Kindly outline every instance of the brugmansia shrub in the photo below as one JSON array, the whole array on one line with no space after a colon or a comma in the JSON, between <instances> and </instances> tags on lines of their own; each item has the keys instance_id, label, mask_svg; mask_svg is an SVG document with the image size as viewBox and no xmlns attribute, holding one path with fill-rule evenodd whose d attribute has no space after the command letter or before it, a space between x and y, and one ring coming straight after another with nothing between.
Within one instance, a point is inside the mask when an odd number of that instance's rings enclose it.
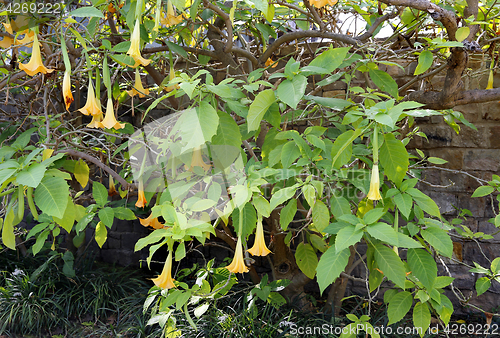
<instances>
[{"instance_id":1,"label":"brugmansia shrub","mask_svg":"<svg viewBox=\"0 0 500 338\"><path fill-rule=\"evenodd\" d=\"M434 315L446 326L454 309L444 290L454 281L450 275L439 276L435 259L452 258L453 245L449 232L455 228L465 238L490 238L443 218L435 202L417 188L423 162L441 164L445 161L406 150L412 137L425 137L414 124L415 118L439 115L458 133L458 122L474 128L453 105L499 99L491 81L486 90L464 91L459 80L467 65L467 53L481 48L472 40L482 28L482 37L492 35L499 4L480 12L477 3L441 7L431 1L420 1L395 9L401 2L389 0L377 2L293 1L272 3L263 1L224 3L216 1L163 1L127 0L81 4L27 7L23 13L8 12L2 47L17 57L1 68L7 73L0 87L40 100L39 111L3 130L0 154L0 182L4 201L2 235L3 246L13 250L27 248L18 239L29 239L29 252L35 256L44 246L78 255L86 242L86 231L92 229L96 243L102 247L115 219L135 220L141 209L140 223L153 231L137 241L136 250L149 248L148 267L156 251L164 250L167 258L143 308L152 312L151 322L175 333L175 311L182 311L191 325L238 282L238 275L248 273L255 287L248 296L277 306L303 294L303 286L315 277L328 306L339 312L347 280L360 259L366 267L368 299L386 280L393 287L385 293L390 324L400 321L411 309L414 324L425 331ZM411 55L418 63L413 79L401 86L381 67L402 67L396 62L388 61L378 42L370 38L390 19L411 35L427 21L436 20L435 32L448 38L409 37ZM216 237L235 252L229 264L211 261L207 266L194 269L194 281L178 281L173 268L179 260ZM352 8L368 26L363 35L339 30L333 16ZM444 69L449 58L444 91L418 90L401 97L412 84ZM498 258L488 267L476 266L473 271L483 274L476 286L479 293L486 291L494 280L498 282ZM313 49L307 40L280 60L278 50L293 41L312 38L327 39ZM256 256L270 257L273 280L258 275L254 265ZM321 97L320 92L334 83L343 83L347 89L342 97ZM500 181L496 175L488 186L480 187L473 196L485 196L499 189ZM146 125L141 126L157 107L167 107L172 112ZM17 227L27 214L35 223L25 237ZM140 77L146 71L156 83L155 88L145 88ZM66 274L74 274L73 260L66 260ZM81 85L87 83L85 104L80 101ZM127 200L137 189L135 207ZM31 54L19 50L19 43L31 48ZM367 249L365 255L357 254L361 244ZM59 246L61 234L66 235L66 244ZM366 82L366 89L358 86L360 77ZM107 189L98 177L108 177ZM354 325L368 321L352 317ZM135 128L124 120L134 119ZM292 32L292 21L300 30ZM91 182L91 190L83 190Z\"/></svg>"}]
</instances>

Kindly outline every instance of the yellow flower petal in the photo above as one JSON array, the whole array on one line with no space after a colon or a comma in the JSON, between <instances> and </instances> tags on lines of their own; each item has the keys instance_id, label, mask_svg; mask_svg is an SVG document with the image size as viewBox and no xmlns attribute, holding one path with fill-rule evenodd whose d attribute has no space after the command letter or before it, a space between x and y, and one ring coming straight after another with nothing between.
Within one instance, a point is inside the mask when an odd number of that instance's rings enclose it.
<instances>
[{"instance_id":1,"label":"yellow flower petal","mask_svg":"<svg viewBox=\"0 0 500 338\"><path fill-rule=\"evenodd\" d=\"M378 164L374 164L372 170L370 185L370 189L368 193L367 198L371 200L378 200L382 199L379 191L380 187L380 180L379 173Z\"/></svg>"},{"instance_id":2,"label":"yellow flower petal","mask_svg":"<svg viewBox=\"0 0 500 338\"><path fill-rule=\"evenodd\" d=\"M186 164L184 167L186 170L191 171L193 172L193 168L196 167L201 167L206 172L209 168L210 170L211 165L205 163L203 160L200 147L195 147L193 150L191 162L189 168Z\"/></svg>"},{"instance_id":3,"label":"yellow flower petal","mask_svg":"<svg viewBox=\"0 0 500 338\"><path fill-rule=\"evenodd\" d=\"M91 79L89 79L89 84L88 88L87 101L84 107L80 108L79 110L82 114L87 115L97 116L98 115L102 115L103 113L100 107L100 103L98 103L95 95Z\"/></svg>"},{"instance_id":4,"label":"yellow flower petal","mask_svg":"<svg viewBox=\"0 0 500 338\"><path fill-rule=\"evenodd\" d=\"M134 87L130 90L127 91L128 95L132 97L138 94L140 98L142 98L149 94L149 89L145 89L142 84L140 76L138 69L136 69L135 76L135 82Z\"/></svg>"},{"instance_id":5,"label":"yellow flower petal","mask_svg":"<svg viewBox=\"0 0 500 338\"><path fill-rule=\"evenodd\" d=\"M34 39L32 53L30 61L26 64L19 63L20 70L24 70L28 76L33 76L37 74L37 73L41 73L45 74L50 73L54 71L54 69L50 69L46 68L43 64L41 55L40 48L37 36L35 34Z\"/></svg>"},{"instance_id":6,"label":"yellow flower petal","mask_svg":"<svg viewBox=\"0 0 500 338\"><path fill-rule=\"evenodd\" d=\"M125 124L121 124L116 120L111 97L108 97L107 103L106 114L104 120L101 122L102 126L108 129L113 129L111 128L117 129L121 129L125 127Z\"/></svg>"},{"instance_id":7,"label":"yellow flower petal","mask_svg":"<svg viewBox=\"0 0 500 338\"><path fill-rule=\"evenodd\" d=\"M144 219L139 218L140 224L146 227L149 226L153 227L155 229L160 229L164 228L164 224L158 221L158 218L152 218L152 214L150 214L150 216L148 218Z\"/></svg>"},{"instance_id":8,"label":"yellow flower petal","mask_svg":"<svg viewBox=\"0 0 500 338\"><path fill-rule=\"evenodd\" d=\"M147 205L147 201L145 197L143 184L142 180L139 181L138 194L138 199L135 205L136 207L141 208L142 208Z\"/></svg>"},{"instance_id":9,"label":"yellow flower petal","mask_svg":"<svg viewBox=\"0 0 500 338\"><path fill-rule=\"evenodd\" d=\"M257 223L256 233L255 237L255 241L253 247L247 251L254 256L265 256L271 252L267 247L265 243L262 221L260 218Z\"/></svg>"},{"instance_id":10,"label":"yellow flower petal","mask_svg":"<svg viewBox=\"0 0 500 338\"><path fill-rule=\"evenodd\" d=\"M102 113L98 115L92 115L92 119L90 123L87 126L87 127L92 128L103 128L101 122L103 119L103 115Z\"/></svg>"},{"instance_id":11,"label":"yellow flower petal","mask_svg":"<svg viewBox=\"0 0 500 338\"><path fill-rule=\"evenodd\" d=\"M238 240L236 246L235 254L233 260L230 265L226 266L225 268L234 273L244 273L249 271L248 267L245 265L244 261L242 245L241 241L241 237L238 237Z\"/></svg>"},{"instance_id":12,"label":"yellow flower petal","mask_svg":"<svg viewBox=\"0 0 500 338\"><path fill-rule=\"evenodd\" d=\"M135 68L140 64L146 67L152 61L147 59L146 59L141 56L140 47L140 26L139 19L137 19L134 28L131 38L131 45L127 53L129 55L135 60L135 64L131 67Z\"/></svg>"},{"instance_id":13,"label":"yellow flower petal","mask_svg":"<svg viewBox=\"0 0 500 338\"><path fill-rule=\"evenodd\" d=\"M66 106L66 108L69 112L69 108L71 104L74 100L71 90L70 71L71 70L66 70L64 75L62 88L64 101Z\"/></svg>"},{"instance_id":14,"label":"yellow flower petal","mask_svg":"<svg viewBox=\"0 0 500 338\"><path fill-rule=\"evenodd\" d=\"M175 287L174 280L171 275L172 265L172 251L169 250L169 254L166 261L163 269L161 274L156 278L152 279L155 285L163 289L170 289Z\"/></svg>"}]
</instances>

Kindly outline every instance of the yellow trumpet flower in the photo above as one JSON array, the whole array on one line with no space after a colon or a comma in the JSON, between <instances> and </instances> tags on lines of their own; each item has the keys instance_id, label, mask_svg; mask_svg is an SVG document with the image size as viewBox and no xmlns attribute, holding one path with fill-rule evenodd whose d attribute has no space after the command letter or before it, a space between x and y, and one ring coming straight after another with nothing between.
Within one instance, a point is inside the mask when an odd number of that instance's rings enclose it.
<instances>
[{"instance_id":1,"label":"yellow trumpet flower","mask_svg":"<svg viewBox=\"0 0 500 338\"><path fill-rule=\"evenodd\" d=\"M32 47L32 42L34 41L35 33L31 31L27 30L24 31L19 34L25 34L24 38L15 41L16 46L17 45L22 45L26 44L27 47Z\"/></svg>"},{"instance_id":2,"label":"yellow trumpet flower","mask_svg":"<svg viewBox=\"0 0 500 338\"><path fill-rule=\"evenodd\" d=\"M62 88L64 101L65 102L67 111L69 111L69 108L71 104L74 100L71 90L70 72L69 68L68 70L66 70L64 75Z\"/></svg>"},{"instance_id":3,"label":"yellow trumpet flower","mask_svg":"<svg viewBox=\"0 0 500 338\"><path fill-rule=\"evenodd\" d=\"M101 123L103 119L103 115L102 113L98 115L92 115L92 119L91 121L87 126L87 127L92 128L103 128Z\"/></svg>"},{"instance_id":4,"label":"yellow trumpet flower","mask_svg":"<svg viewBox=\"0 0 500 338\"><path fill-rule=\"evenodd\" d=\"M205 163L203 160L200 147L195 147L193 150L191 162L189 167L186 165L184 165L184 168L189 171L193 171L194 166L195 167L200 167L205 171L209 170L211 166L211 165Z\"/></svg>"},{"instance_id":5,"label":"yellow trumpet flower","mask_svg":"<svg viewBox=\"0 0 500 338\"><path fill-rule=\"evenodd\" d=\"M372 170L370 185L370 189L368 193L367 198L371 200L378 200L382 199L379 191L380 187L380 180L379 173L378 164L374 164Z\"/></svg>"},{"instance_id":6,"label":"yellow trumpet flower","mask_svg":"<svg viewBox=\"0 0 500 338\"><path fill-rule=\"evenodd\" d=\"M101 123L101 124L103 128L112 129L112 128L117 129L121 129L125 127L125 124L121 124L116 120L111 97L108 97L107 104L106 113L104 119Z\"/></svg>"},{"instance_id":7,"label":"yellow trumpet flower","mask_svg":"<svg viewBox=\"0 0 500 338\"><path fill-rule=\"evenodd\" d=\"M138 199L135 205L136 207L141 208L142 208L147 205L147 201L145 197L143 184L142 180L139 181L138 194Z\"/></svg>"},{"instance_id":8,"label":"yellow trumpet flower","mask_svg":"<svg viewBox=\"0 0 500 338\"><path fill-rule=\"evenodd\" d=\"M5 48L9 48L13 43L13 39L10 37L4 36L2 40L0 42L0 47ZM11 26L11 24L3 23L4 26L6 30L6 32L12 35L14 35Z\"/></svg>"},{"instance_id":9,"label":"yellow trumpet flower","mask_svg":"<svg viewBox=\"0 0 500 338\"><path fill-rule=\"evenodd\" d=\"M165 17L161 17L160 22L167 27L173 26L178 24L182 22L184 18L183 14L181 14L177 16L175 15L175 11L170 0L168 1L167 2L167 15L165 19Z\"/></svg>"},{"instance_id":10,"label":"yellow trumpet flower","mask_svg":"<svg viewBox=\"0 0 500 338\"><path fill-rule=\"evenodd\" d=\"M109 183L108 196L119 195L119 194L116 190L116 188L114 182L113 176L110 175L109 178Z\"/></svg>"},{"instance_id":11,"label":"yellow trumpet flower","mask_svg":"<svg viewBox=\"0 0 500 338\"><path fill-rule=\"evenodd\" d=\"M310 4L318 8L321 8L327 5L334 6L337 2L339 0L310 0Z\"/></svg>"},{"instance_id":12,"label":"yellow trumpet flower","mask_svg":"<svg viewBox=\"0 0 500 338\"><path fill-rule=\"evenodd\" d=\"M236 246L235 254L233 260L230 265L226 266L225 268L234 273L244 273L249 271L248 267L246 266L244 262L242 245L241 240L241 235L238 239Z\"/></svg>"},{"instance_id":13,"label":"yellow trumpet flower","mask_svg":"<svg viewBox=\"0 0 500 338\"><path fill-rule=\"evenodd\" d=\"M100 102L97 102L97 100L94 91L91 78L90 80L89 78L89 84L88 89L87 100L85 106L79 109L80 112L85 115L99 116L100 115L102 116L103 113L100 106ZM102 119L98 121L100 122Z\"/></svg>"},{"instance_id":14,"label":"yellow trumpet flower","mask_svg":"<svg viewBox=\"0 0 500 338\"><path fill-rule=\"evenodd\" d=\"M179 89L180 87L178 83L175 84L171 86L169 86L165 88L165 91L169 92L175 89ZM169 79L169 81L172 81L175 77L175 72L173 68L170 68Z\"/></svg>"},{"instance_id":15,"label":"yellow trumpet flower","mask_svg":"<svg viewBox=\"0 0 500 338\"><path fill-rule=\"evenodd\" d=\"M169 250L169 254L166 261L163 269L161 274L156 278L152 279L155 285L163 289L170 289L175 287L174 280L171 275L172 263L172 251Z\"/></svg>"},{"instance_id":16,"label":"yellow trumpet flower","mask_svg":"<svg viewBox=\"0 0 500 338\"><path fill-rule=\"evenodd\" d=\"M150 226L155 229L160 229L164 228L164 224L158 221L158 218L152 218L152 214L150 214L150 216L145 219L138 218L141 224L141 225L146 226L144 227Z\"/></svg>"},{"instance_id":17,"label":"yellow trumpet flower","mask_svg":"<svg viewBox=\"0 0 500 338\"><path fill-rule=\"evenodd\" d=\"M40 50L40 45L37 37L35 33L34 39L31 58L29 62L26 64L19 63L20 70L24 70L28 76L33 76L38 73L44 73L42 74L52 73L55 69L49 69L44 66L43 63Z\"/></svg>"},{"instance_id":18,"label":"yellow trumpet flower","mask_svg":"<svg viewBox=\"0 0 500 338\"><path fill-rule=\"evenodd\" d=\"M139 98L142 98L149 94L149 89L145 89L142 84L140 76L138 69L136 69L135 76L135 83L132 89L127 91L128 95L132 97L139 94Z\"/></svg>"},{"instance_id":19,"label":"yellow trumpet flower","mask_svg":"<svg viewBox=\"0 0 500 338\"><path fill-rule=\"evenodd\" d=\"M265 242L262 221L263 220L258 220L257 225L255 237L255 241L253 247L247 251L254 256L265 256L272 252L267 248Z\"/></svg>"},{"instance_id":20,"label":"yellow trumpet flower","mask_svg":"<svg viewBox=\"0 0 500 338\"><path fill-rule=\"evenodd\" d=\"M135 68L140 64L146 67L152 61L147 59L146 59L141 56L140 47L140 26L139 19L137 19L134 28L131 38L131 45L127 53L129 55L135 60L135 64L131 67Z\"/></svg>"}]
</instances>

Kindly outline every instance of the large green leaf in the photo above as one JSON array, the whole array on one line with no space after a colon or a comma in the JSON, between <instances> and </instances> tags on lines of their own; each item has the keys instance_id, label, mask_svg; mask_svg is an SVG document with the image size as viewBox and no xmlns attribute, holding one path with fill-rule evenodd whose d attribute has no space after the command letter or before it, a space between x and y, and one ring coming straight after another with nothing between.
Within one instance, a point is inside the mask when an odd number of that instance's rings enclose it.
<instances>
[{"instance_id":1,"label":"large green leaf","mask_svg":"<svg viewBox=\"0 0 500 338\"><path fill-rule=\"evenodd\" d=\"M329 225L330 221L330 215L329 211L327 207L321 200L317 200L313 207L312 214L313 222L316 229L321 232Z\"/></svg>"},{"instance_id":2,"label":"large green leaf","mask_svg":"<svg viewBox=\"0 0 500 338\"><path fill-rule=\"evenodd\" d=\"M445 256L451 258L453 251L453 243L450 237L446 231L442 229L435 227L429 227L426 229L421 230L422 237L440 253Z\"/></svg>"},{"instance_id":3,"label":"large green leaf","mask_svg":"<svg viewBox=\"0 0 500 338\"><path fill-rule=\"evenodd\" d=\"M278 86L277 91L278 98L292 108L296 110L297 105L302 98L304 94L307 84L307 78L302 75L295 75L292 80L285 80Z\"/></svg>"},{"instance_id":4,"label":"large green leaf","mask_svg":"<svg viewBox=\"0 0 500 338\"><path fill-rule=\"evenodd\" d=\"M439 208L435 202L428 196L419 190L414 188L409 188L406 192L411 195L414 200L422 210L433 216L440 217L440 213Z\"/></svg>"},{"instance_id":5,"label":"large green leaf","mask_svg":"<svg viewBox=\"0 0 500 338\"><path fill-rule=\"evenodd\" d=\"M95 181L93 183L93 192L92 190L93 196L95 201L98 206L102 207L107 203L108 197L108 191L103 184Z\"/></svg>"},{"instance_id":6,"label":"large green leaf","mask_svg":"<svg viewBox=\"0 0 500 338\"><path fill-rule=\"evenodd\" d=\"M55 222L58 224L69 233L70 233L73 227L77 214L74 203L70 196L68 194L67 198L68 200L66 208L63 217L59 218L55 217L53 217Z\"/></svg>"},{"instance_id":7,"label":"large green leaf","mask_svg":"<svg viewBox=\"0 0 500 338\"><path fill-rule=\"evenodd\" d=\"M425 303L417 302L413 310L413 321L414 327L418 329L418 333L422 338L425 334L430 325L431 321L431 315L427 304Z\"/></svg>"},{"instance_id":8,"label":"large green leaf","mask_svg":"<svg viewBox=\"0 0 500 338\"><path fill-rule=\"evenodd\" d=\"M256 212L254 207L251 203L247 203L241 208L236 208L233 212L232 217L233 221L233 225L237 234L242 236L244 238L252 233L256 226L257 222L257 217ZM240 217L242 217L241 222Z\"/></svg>"},{"instance_id":9,"label":"large green leaf","mask_svg":"<svg viewBox=\"0 0 500 338\"><path fill-rule=\"evenodd\" d=\"M219 111L218 114L219 120L219 124L217 129L217 133L213 137L211 143L217 145L231 145L239 148L241 144L241 134L238 126L234 120L229 114Z\"/></svg>"},{"instance_id":10,"label":"large green leaf","mask_svg":"<svg viewBox=\"0 0 500 338\"><path fill-rule=\"evenodd\" d=\"M423 284L427 290L431 290L437 277L437 267L436 263L434 259L428 252L423 249L408 249L407 256L407 261L410 268L412 272L419 280Z\"/></svg>"},{"instance_id":11,"label":"large green leaf","mask_svg":"<svg viewBox=\"0 0 500 338\"><path fill-rule=\"evenodd\" d=\"M433 62L433 56L432 52L426 50L421 52L418 58L418 64L415 70L414 75L419 75L423 73L431 67Z\"/></svg>"},{"instance_id":12,"label":"large green leaf","mask_svg":"<svg viewBox=\"0 0 500 338\"><path fill-rule=\"evenodd\" d=\"M270 206L271 210L273 210L280 204L286 201L294 196L297 188L295 187L289 187L281 189L273 194L270 201Z\"/></svg>"},{"instance_id":13,"label":"large green leaf","mask_svg":"<svg viewBox=\"0 0 500 338\"><path fill-rule=\"evenodd\" d=\"M491 285L491 281L486 277L480 277L476 282L476 286L475 284L477 295L478 297L489 289Z\"/></svg>"},{"instance_id":14,"label":"large green leaf","mask_svg":"<svg viewBox=\"0 0 500 338\"><path fill-rule=\"evenodd\" d=\"M366 227L367 232L373 237L378 239L386 243L397 246L399 244L398 235L394 228L389 225L385 223L380 222L373 225L370 225Z\"/></svg>"},{"instance_id":15,"label":"large green leaf","mask_svg":"<svg viewBox=\"0 0 500 338\"><path fill-rule=\"evenodd\" d=\"M256 96L254 100L250 106L249 111L247 116L248 130L249 132L255 130L259 128L261 120L268 109L276 100L274 92L272 89L268 89L261 92Z\"/></svg>"},{"instance_id":16,"label":"large green leaf","mask_svg":"<svg viewBox=\"0 0 500 338\"><path fill-rule=\"evenodd\" d=\"M63 217L68 201L69 191L69 186L63 178L57 177L45 177L35 190L35 201L37 206L45 213L50 216L54 216L58 218Z\"/></svg>"},{"instance_id":17,"label":"large green leaf","mask_svg":"<svg viewBox=\"0 0 500 338\"><path fill-rule=\"evenodd\" d=\"M340 48L336 48L327 50L316 57L310 62L309 67L315 67L324 68L332 72L340 66L344 60L350 48L351 47L342 47Z\"/></svg>"},{"instance_id":18,"label":"large green leaf","mask_svg":"<svg viewBox=\"0 0 500 338\"><path fill-rule=\"evenodd\" d=\"M219 117L215 109L207 101L202 101L199 107L189 109L184 112L176 123L176 127L179 128L183 141L188 143L182 148L182 152L191 150L202 145L206 142L211 141L212 137L216 134L219 122Z\"/></svg>"},{"instance_id":19,"label":"large green leaf","mask_svg":"<svg viewBox=\"0 0 500 338\"><path fill-rule=\"evenodd\" d=\"M68 14L68 16L83 17L94 17L103 18L104 20L104 16L102 12L96 8L92 6L85 6L87 7L82 7L74 10Z\"/></svg>"},{"instance_id":20,"label":"large green leaf","mask_svg":"<svg viewBox=\"0 0 500 338\"><path fill-rule=\"evenodd\" d=\"M330 198L330 203L332 214L335 218L339 218L341 216L345 214L350 214L351 210L350 205L347 199L341 196L337 196L337 194L333 194Z\"/></svg>"},{"instance_id":21,"label":"large green leaf","mask_svg":"<svg viewBox=\"0 0 500 338\"><path fill-rule=\"evenodd\" d=\"M388 325L395 323L403 319L410 309L412 304L413 298L410 292L404 291L393 296L389 302L388 309L388 316L389 320Z\"/></svg>"},{"instance_id":22,"label":"large green leaf","mask_svg":"<svg viewBox=\"0 0 500 338\"><path fill-rule=\"evenodd\" d=\"M398 98L398 86L395 80L387 73L383 71L374 69L370 69L369 74L370 78L374 83L382 91L388 92L389 94L395 98Z\"/></svg>"},{"instance_id":23,"label":"large green leaf","mask_svg":"<svg viewBox=\"0 0 500 338\"><path fill-rule=\"evenodd\" d=\"M317 280L321 293L332 283L337 279L345 268L348 262L350 254L350 249L345 249L340 252L336 252L335 248L332 246L322 255L319 261L317 268Z\"/></svg>"},{"instance_id":24,"label":"large green leaf","mask_svg":"<svg viewBox=\"0 0 500 338\"><path fill-rule=\"evenodd\" d=\"M380 153L380 162L384 168L384 172L388 178L398 185L400 184L405 176L408 169L409 163L409 156L403 143L395 138L395 137L392 133L384 134L384 142L381 148Z\"/></svg>"},{"instance_id":25,"label":"large green leaf","mask_svg":"<svg viewBox=\"0 0 500 338\"><path fill-rule=\"evenodd\" d=\"M98 215L100 220L103 224L109 228L111 228L113 224L114 216L114 212L113 208L108 207L102 208L104 209L99 210Z\"/></svg>"},{"instance_id":26,"label":"large green leaf","mask_svg":"<svg viewBox=\"0 0 500 338\"><path fill-rule=\"evenodd\" d=\"M269 217L271 212L270 205L269 201L263 197L261 196L253 196L252 201L253 204L258 213L259 213L265 217Z\"/></svg>"},{"instance_id":27,"label":"large green leaf","mask_svg":"<svg viewBox=\"0 0 500 338\"><path fill-rule=\"evenodd\" d=\"M318 264L318 259L316 254L313 248L310 244L300 243L297 248L295 253L295 257L297 264L299 268L305 275L311 279L313 279L316 273L316 268Z\"/></svg>"},{"instance_id":28,"label":"large green leaf","mask_svg":"<svg viewBox=\"0 0 500 338\"><path fill-rule=\"evenodd\" d=\"M35 163L29 167L29 168L18 173L16 177L17 184L22 184L26 186L36 188L43 178L46 170L46 168L43 164Z\"/></svg>"},{"instance_id":29,"label":"large green leaf","mask_svg":"<svg viewBox=\"0 0 500 338\"><path fill-rule=\"evenodd\" d=\"M280 216L280 224L281 228L285 231L287 230L288 226L293 219L297 211L297 200L295 199L291 199L285 207L281 209Z\"/></svg>"},{"instance_id":30,"label":"large green leaf","mask_svg":"<svg viewBox=\"0 0 500 338\"><path fill-rule=\"evenodd\" d=\"M300 155L301 154L299 149L294 141L289 141L289 142L285 144L282 148L281 153L281 162L283 166L284 169L286 169L290 167L290 166Z\"/></svg>"},{"instance_id":31,"label":"large green leaf","mask_svg":"<svg viewBox=\"0 0 500 338\"><path fill-rule=\"evenodd\" d=\"M407 194L396 193L398 194L394 195L394 200L398 208L404 216L408 219L413 203L412 198Z\"/></svg>"},{"instance_id":32,"label":"large green leaf","mask_svg":"<svg viewBox=\"0 0 500 338\"><path fill-rule=\"evenodd\" d=\"M15 216L14 212L11 208L5 217L5 221L4 222L1 218L0 221L0 225L1 227L3 222L2 233L2 241L6 247L11 248L9 249L15 250L16 246L15 236L14 231L14 220Z\"/></svg>"},{"instance_id":33,"label":"large green leaf","mask_svg":"<svg viewBox=\"0 0 500 338\"><path fill-rule=\"evenodd\" d=\"M303 97L307 100L311 100L320 105L325 106L334 110L338 110L339 111L343 110L348 107L353 105L353 103L349 101L343 99L318 96L307 95Z\"/></svg>"},{"instance_id":34,"label":"large green leaf","mask_svg":"<svg viewBox=\"0 0 500 338\"><path fill-rule=\"evenodd\" d=\"M357 231L355 225L351 225L343 228L338 232L335 241L335 247L337 252L340 252L346 248L359 242L363 234L363 231L359 229Z\"/></svg>"},{"instance_id":35,"label":"large green leaf","mask_svg":"<svg viewBox=\"0 0 500 338\"><path fill-rule=\"evenodd\" d=\"M338 136L334 142L331 151L332 158L337 158L333 164L333 168L339 169L343 165L347 164L350 160L352 155L352 145L353 137L355 132L353 130L349 130Z\"/></svg>"},{"instance_id":36,"label":"large green leaf","mask_svg":"<svg viewBox=\"0 0 500 338\"><path fill-rule=\"evenodd\" d=\"M482 197L491 194L495 189L494 187L486 185L487 186L481 186L477 188L474 192L471 197Z\"/></svg>"},{"instance_id":37,"label":"large green leaf","mask_svg":"<svg viewBox=\"0 0 500 338\"><path fill-rule=\"evenodd\" d=\"M381 271L386 275L388 279L394 282L398 287L404 288L406 277L406 271L403 263L397 254L391 249L380 243L373 246L375 260Z\"/></svg>"}]
</instances>

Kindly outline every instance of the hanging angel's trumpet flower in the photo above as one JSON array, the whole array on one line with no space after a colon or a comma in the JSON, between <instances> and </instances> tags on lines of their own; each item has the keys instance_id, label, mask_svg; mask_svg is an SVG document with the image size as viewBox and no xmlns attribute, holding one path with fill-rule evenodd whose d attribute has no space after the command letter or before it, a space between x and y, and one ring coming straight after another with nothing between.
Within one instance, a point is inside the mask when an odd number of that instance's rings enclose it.
<instances>
[{"instance_id":1,"label":"hanging angel's trumpet flower","mask_svg":"<svg viewBox=\"0 0 500 338\"><path fill-rule=\"evenodd\" d=\"M212 165L206 164L203 160L202 155L200 147L195 147L193 150L191 162L189 167L186 165L184 166L186 170L191 171L193 171L194 166L195 167L200 167L205 171L209 170L211 166Z\"/></svg>"},{"instance_id":2,"label":"hanging angel's trumpet flower","mask_svg":"<svg viewBox=\"0 0 500 338\"><path fill-rule=\"evenodd\" d=\"M175 85L169 86L165 88L165 91L169 92L175 89L179 89L180 88L179 84L176 83ZM175 72L173 68L170 68L169 79L169 81L172 81L175 77Z\"/></svg>"},{"instance_id":3,"label":"hanging angel's trumpet flower","mask_svg":"<svg viewBox=\"0 0 500 338\"><path fill-rule=\"evenodd\" d=\"M142 180L139 180L138 195L138 199L135 205L136 207L141 208L142 208L147 205L147 201L145 197L143 184Z\"/></svg>"},{"instance_id":4,"label":"hanging angel's trumpet flower","mask_svg":"<svg viewBox=\"0 0 500 338\"><path fill-rule=\"evenodd\" d=\"M101 123L103 128L112 129L112 128L117 129L121 129L125 127L125 124L121 124L116 120L111 97L108 97L107 103L106 114L104 119Z\"/></svg>"},{"instance_id":5,"label":"hanging angel's trumpet flower","mask_svg":"<svg viewBox=\"0 0 500 338\"><path fill-rule=\"evenodd\" d=\"M42 74L52 73L55 69L49 69L44 66L42 60L40 49L40 45L37 37L35 33L34 39L32 53L30 61L26 64L19 63L19 68L25 71L29 76L33 76L38 73L44 73Z\"/></svg>"},{"instance_id":6,"label":"hanging angel's trumpet flower","mask_svg":"<svg viewBox=\"0 0 500 338\"><path fill-rule=\"evenodd\" d=\"M100 107L100 103L97 100L94 91L91 78L90 80L89 78L89 84L88 89L87 100L85 106L79 109L80 112L85 115L99 116L100 115L102 116L103 113ZM99 120L100 121L103 119Z\"/></svg>"},{"instance_id":7,"label":"hanging angel's trumpet flower","mask_svg":"<svg viewBox=\"0 0 500 338\"><path fill-rule=\"evenodd\" d=\"M176 14L172 4L170 0L168 0L167 3L167 14L166 18L164 17L161 18L161 24L165 25L167 27L173 26L178 24L182 22L183 20L183 14L181 14L177 16L174 14Z\"/></svg>"},{"instance_id":8,"label":"hanging angel's trumpet flower","mask_svg":"<svg viewBox=\"0 0 500 338\"><path fill-rule=\"evenodd\" d=\"M367 198L371 200L380 200L381 196L379 191L380 187L380 180L379 173L378 164L374 164L372 170L370 185L370 189L368 193Z\"/></svg>"},{"instance_id":9,"label":"hanging angel's trumpet flower","mask_svg":"<svg viewBox=\"0 0 500 338\"><path fill-rule=\"evenodd\" d=\"M103 115L102 113L98 115L92 115L92 119L91 121L87 126L87 127L92 128L103 128L102 124L101 123L103 119Z\"/></svg>"},{"instance_id":10,"label":"hanging angel's trumpet flower","mask_svg":"<svg viewBox=\"0 0 500 338\"><path fill-rule=\"evenodd\" d=\"M172 265L172 251L169 250L169 254L166 261L163 269L161 274L156 278L152 279L155 285L163 289L170 289L175 287L174 280L171 275Z\"/></svg>"},{"instance_id":11,"label":"hanging angel's trumpet flower","mask_svg":"<svg viewBox=\"0 0 500 338\"><path fill-rule=\"evenodd\" d=\"M9 48L13 43L13 39L10 37L4 36L2 40L0 42L0 47L3 48ZM3 23L4 26L6 30L6 32L12 35L14 35L13 32L11 25L12 24Z\"/></svg>"},{"instance_id":12,"label":"hanging angel's trumpet flower","mask_svg":"<svg viewBox=\"0 0 500 338\"><path fill-rule=\"evenodd\" d=\"M27 47L32 47L32 43L30 42L33 42L35 37L35 33L31 31L27 30L24 31L19 33L21 34L25 34L25 36L21 39L16 39L15 44L18 45L22 45L26 44Z\"/></svg>"},{"instance_id":13,"label":"hanging angel's trumpet flower","mask_svg":"<svg viewBox=\"0 0 500 338\"><path fill-rule=\"evenodd\" d=\"M260 218L257 223L257 225L255 237L255 241L253 247L247 251L254 256L265 256L272 252L267 248L265 242L263 228L262 221Z\"/></svg>"},{"instance_id":14,"label":"hanging angel's trumpet flower","mask_svg":"<svg viewBox=\"0 0 500 338\"><path fill-rule=\"evenodd\" d=\"M310 0L310 4L318 8L321 8L327 5L333 6L339 1L337 0Z\"/></svg>"},{"instance_id":15,"label":"hanging angel's trumpet flower","mask_svg":"<svg viewBox=\"0 0 500 338\"><path fill-rule=\"evenodd\" d=\"M69 108L71 104L74 100L71 90L70 70L68 69L67 68L64 75L62 88L64 101L66 106L66 108L69 112Z\"/></svg>"},{"instance_id":16,"label":"hanging angel's trumpet flower","mask_svg":"<svg viewBox=\"0 0 500 338\"><path fill-rule=\"evenodd\" d=\"M241 240L241 235L238 239L236 246L235 254L233 260L230 265L226 266L226 270L227 268L230 272L237 273L244 273L249 271L248 267L245 265Z\"/></svg>"},{"instance_id":17,"label":"hanging angel's trumpet flower","mask_svg":"<svg viewBox=\"0 0 500 338\"><path fill-rule=\"evenodd\" d=\"M152 61L147 59L146 59L141 56L140 47L140 26L139 19L137 19L134 28L131 38L131 44L129 49L127 53L129 55L135 60L135 64L131 68L135 68L140 64L146 67Z\"/></svg>"},{"instance_id":18,"label":"hanging angel's trumpet flower","mask_svg":"<svg viewBox=\"0 0 500 338\"><path fill-rule=\"evenodd\" d=\"M109 183L108 196L118 195L119 194L116 190L116 188L114 182L113 176L110 175L109 178Z\"/></svg>"},{"instance_id":19,"label":"hanging angel's trumpet flower","mask_svg":"<svg viewBox=\"0 0 500 338\"><path fill-rule=\"evenodd\" d=\"M155 229L160 229L164 228L164 224L158 221L158 218L152 218L152 214L150 214L150 216L148 218L144 219L139 218L140 224L146 227L149 226Z\"/></svg>"},{"instance_id":20,"label":"hanging angel's trumpet flower","mask_svg":"<svg viewBox=\"0 0 500 338\"><path fill-rule=\"evenodd\" d=\"M149 94L149 89L145 89L142 84L140 76L138 69L136 69L135 76L135 83L132 89L127 91L128 95L132 97L139 94L139 98L142 98Z\"/></svg>"}]
</instances>

